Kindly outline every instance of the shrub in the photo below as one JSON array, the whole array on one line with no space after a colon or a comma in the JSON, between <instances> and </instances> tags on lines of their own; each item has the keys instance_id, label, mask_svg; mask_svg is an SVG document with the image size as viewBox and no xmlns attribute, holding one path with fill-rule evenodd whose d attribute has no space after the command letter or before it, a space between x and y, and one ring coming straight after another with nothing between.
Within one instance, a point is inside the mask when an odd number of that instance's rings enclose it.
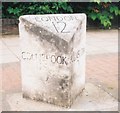
<instances>
[{"instance_id":1,"label":"shrub","mask_svg":"<svg viewBox=\"0 0 120 113\"><path fill-rule=\"evenodd\" d=\"M9 2L5 3L5 1L2 5L2 18L17 18L22 15L29 14L48 14L65 13L86 13L88 17L89 20L96 21L100 23L100 24L104 26L104 28L110 28L112 25L111 21L116 17L118 17L119 14L120 16L120 10L118 6L118 3L114 3L109 0L103 0L107 2L100 2L100 0L91 0L95 2L91 2L72 2Z\"/></svg>"},{"instance_id":2,"label":"shrub","mask_svg":"<svg viewBox=\"0 0 120 113\"><path fill-rule=\"evenodd\" d=\"M3 18L17 18L21 15L30 14L49 14L64 13L71 13L73 12L72 8L67 4L69 3L63 2L49 2L51 3L45 2L37 2L39 3L31 2L33 3L27 2L20 3L18 2L12 2L14 3L10 2L12 3L7 3L7 6L6 3L3 3Z\"/></svg>"}]
</instances>

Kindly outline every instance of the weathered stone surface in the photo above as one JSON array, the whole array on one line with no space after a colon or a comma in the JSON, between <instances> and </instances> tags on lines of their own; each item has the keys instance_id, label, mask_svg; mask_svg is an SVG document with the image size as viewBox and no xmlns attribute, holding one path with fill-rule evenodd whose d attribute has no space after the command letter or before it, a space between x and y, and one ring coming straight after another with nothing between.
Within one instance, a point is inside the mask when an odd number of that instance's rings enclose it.
<instances>
[{"instance_id":1,"label":"weathered stone surface","mask_svg":"<svg viewBox=\"0 0 120 113\"><path fill-rule=\"evenodd\" d=\"M42 101L54 104L65 107L70 107L76 97L81 93L84 88L85 82L85 49L86 27L86 18L85 14L58 14L54 15L31 15L21 16L20 19L19 27L21 43L22 53L21 64L22 76L22 80L23 96L26 97L37 100L42 100Z\"/></svg>"},{"instance_id":2,"label":"weathered stone surface","mask_svg":"<svg viewBox=\"0 0 120 113\"><path fill-rule=\"evenodd\" d=\"M81 98L80 96L78 97L77 98L71 107L72 108L67 109L62 107L56 106L52 104L49 104L38 101L37 102L29 99L22 98L21 93L10 93L6 94L6 97L4 101L6 100L8 102L4 104L4 106L8 106L5 104L9 104L9 105L11 109L8 111L118 111L118 100L116 99L112 96L103 90L102 88L95 85L91 83L86 83L85 86L85 90L83 92ZM3 111L6 111L6 109L3 109Z\"/></svg>"}]
</instances>

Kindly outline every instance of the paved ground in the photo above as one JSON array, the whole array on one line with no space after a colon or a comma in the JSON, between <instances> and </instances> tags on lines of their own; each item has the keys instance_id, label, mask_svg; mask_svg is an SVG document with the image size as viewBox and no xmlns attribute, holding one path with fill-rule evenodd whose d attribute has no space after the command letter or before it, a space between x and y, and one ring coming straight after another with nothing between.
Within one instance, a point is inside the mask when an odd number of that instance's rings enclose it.
<instances>
[{"instance_id":1,"label":"paved ground","mask_svg":"<svg viewBox=\"0 0 120 113\"><path fill-rule=\"evenodd\" d=\"M71 109L74 110L117 110L118 87L118 53L117 55L118 49L118 31L116 30L109 30L111 31L103 30L97 31L87 31L87 46L86 77L86 88L84 92L82 97L77 99L77 100L74 104ZM3 94L3 110L26 110L30 107L28 106L34 106L30 108L32 109L37 110L43 109L41 110L49 110L50 105L31 102L28 100L21 99L21 81L20 60L20 48L19 43L20 43L19 39L17 35L6 35L0 38L0 66L2 70L2 73L0 70L0 77L2 77L2 86L0 95L2 92ZM53 110L63 110L63 109L54 106L50 109ZM47 109L44 107L42 106L45 106L49 108ZM87 92L88 94L85 93Z\"/></svg>"}]
</instances>

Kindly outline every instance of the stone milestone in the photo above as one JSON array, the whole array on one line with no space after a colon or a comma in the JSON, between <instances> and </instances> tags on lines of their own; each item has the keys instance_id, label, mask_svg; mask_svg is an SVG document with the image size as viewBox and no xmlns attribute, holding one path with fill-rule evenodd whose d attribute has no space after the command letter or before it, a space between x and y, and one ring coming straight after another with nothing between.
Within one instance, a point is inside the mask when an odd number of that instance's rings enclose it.
<instances>
[{"instance_id":1,"label":"stone milestone","mask_svg":"<svg viewBox=\"0 0 120 113\"><path fill-rule=\"evenodd\" d=\"M83 89L84 89L85 83L85 51L86 29L86 15L84 14L51 14L47 15L28 15L22 16L18 19L20 20L19 26L19 30L21 43L21 63L22 83L22 87L23 97L30 98L34 100L42 101L64 107L71 107L72 103L73 103L77 96L79 96Z\"/></svg>"}]
</instances>

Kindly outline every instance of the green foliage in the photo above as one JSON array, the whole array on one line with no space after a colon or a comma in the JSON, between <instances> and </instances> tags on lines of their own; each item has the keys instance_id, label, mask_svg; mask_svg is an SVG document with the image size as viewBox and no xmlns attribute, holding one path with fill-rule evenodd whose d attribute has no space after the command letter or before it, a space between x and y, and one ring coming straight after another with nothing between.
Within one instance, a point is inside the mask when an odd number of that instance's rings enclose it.
<instances>
[{"instance_id":1,"label":"green foliage","mask_svg":"<svg viewBox=\"0 0 120 113\"><path fill-rule=\"evenodd\" d=\"M31 14L48 14L65 13L86 13L89 20L96 22L96 21L100 23L100 25L104 26L104 28L110 28L112 26L112 22L111 21L116 17L120 15L120 10L117 3L110 2L113 0L89 0L92 1L87 3L83 2L84 3L80 2L79 3L75 2L6 2L8 3L3 2L2 7L2 18L17 18L22 15ZM103 1L105 2L100 2Z\"/></svg>"},{"instance_id":2,"label":"green foliage","mask_svg":"<svg viewBox=\"0 0 120 113\"><path fill-rule=\"evenodd\" d=\"M118 6L118 3L111 2L111 0L91 0L91 2L87 3L76 3L72 4L74 3L71 4L73 9L73 12L78 13L82 13L82 12L87 14L88 20L92 20L92 21L97 23L101 26L105 28L111 28L112 26L112 20L116 18L120 15L120 10ZM101 1L105 1L106 2L101 2Z\"/></svg>"},{"instance_id":3,"label":"green foliage","mask_svg":"<svg viewBox=\"0 0 120 113\"><path fill-rule=\"evenodd\" d=\"M5 6L3 9L3 15L4 13L3 17L6 18L4 17L10 18L8 17L13 18L17 18L21 15L30 14L49 14L64 13L62 12L67 13L72 13L73 11L71 7L69 6L67 2L49 2L51 3L45 2L37 2L39 3L31 2L32 3L26 2L27 3L23 2L16 2L12 3L13 2L7 4L7 6L8 6L6 10L6 3L3 3L3 6Z\"/></svg>"},{"instance_id":4,"label":"green foliage","mask_svg":"<svg viewBox=\"0 0 120 113\"><path fill-rule=\"evenodd\" d=\"M116 14L114 15L118 15L119 14L120 16L120 11L117 6L111 6L110 8L110 12Z\"/></svg>"},{"instance_id":5,"label":"green foliage","mask_svg":"<svg viewBox=\"0 0 120 113\"><path fill-rule=\"evenodd\" d=\"M102 2L98 3L98 1L99 0L96 0L97 3L94 3L89 5L87 13L89 18L91 18L94 22L96 20L100 21L101 25L102 25L106 28L110 28L112 24L111 21L113 19L115 18L113 17L120 15L120 10L116 4L114 3L106 2Z\"/></svg>"}]
</instances>

